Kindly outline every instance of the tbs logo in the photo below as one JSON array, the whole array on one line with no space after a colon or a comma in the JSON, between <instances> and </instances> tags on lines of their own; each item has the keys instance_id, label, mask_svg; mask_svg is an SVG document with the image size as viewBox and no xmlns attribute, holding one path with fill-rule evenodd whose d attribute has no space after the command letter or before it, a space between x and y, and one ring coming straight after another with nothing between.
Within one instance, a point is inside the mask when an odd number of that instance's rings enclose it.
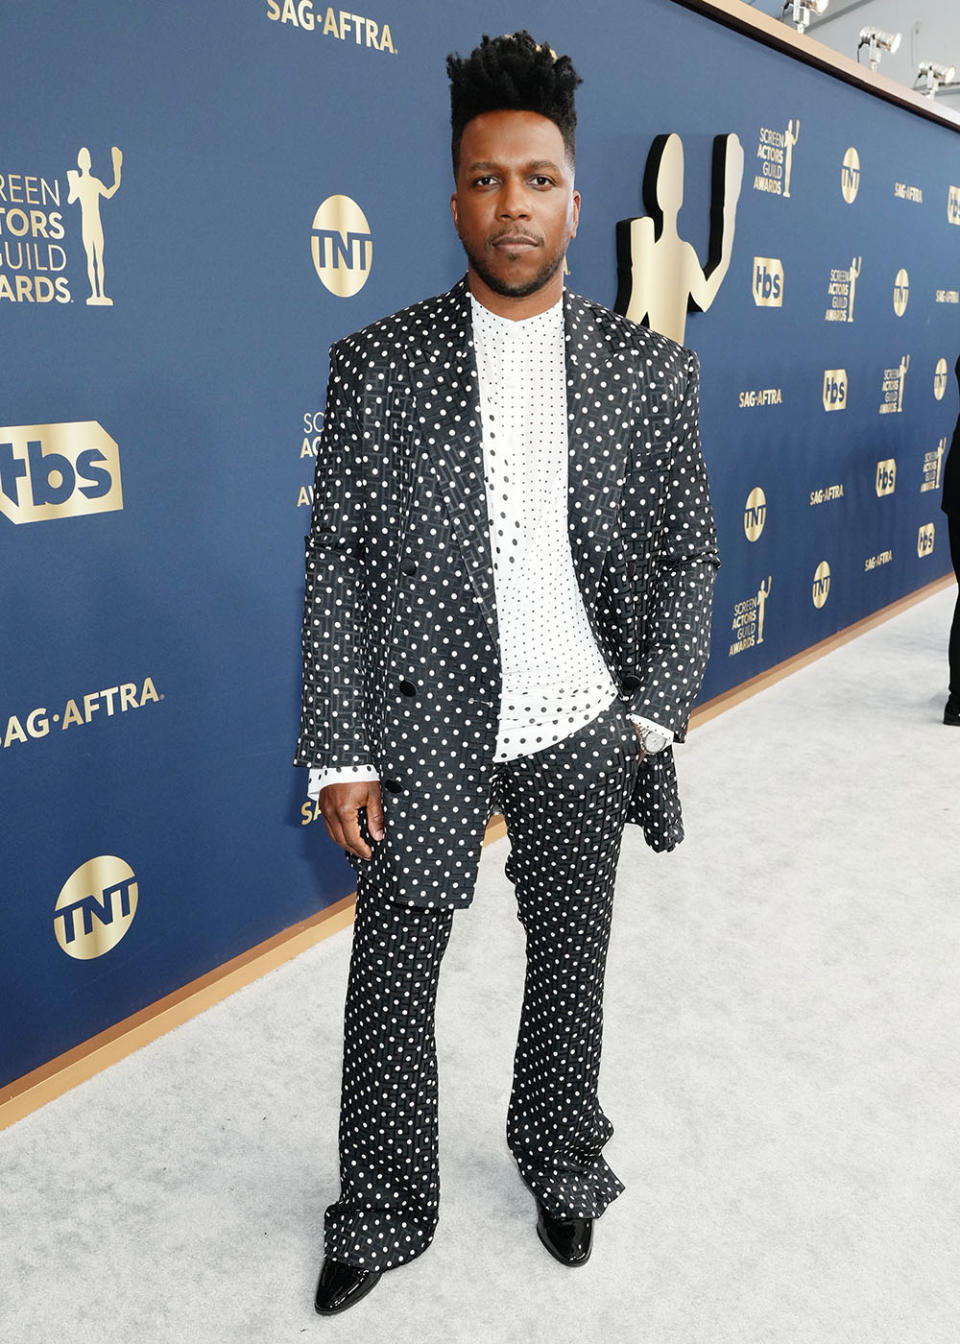
<instances>
[{"instance_id":1,"label":"tbs logo","mask_svg":"<svg viewBox=\"0 0 960 1344\"><path fill-rule=\"evenodd\" d=\"M896 480L896 459L888 459L877 462L875 485L875 490L878 497L893 494L895 490Z\"/></svg>"},{"instance_id":2,"label":"tbs logo","mask_svg":"<svg viewBox=\"0 0 960 1344\"><path fill-rule=\"evenodd\" d=\"M782 262L777 258L753 257L753 296L756 306L782 307L783 301L784 275Z\"/></svg>"},{"instance_id":3,"label":"tbs logo","mask_svg":"<svg viewBox=\"0 0 960 1344\"><path fill-rule=\"evenodd\" d=\"M0 428L0 512L12 522L19 524L123 509L119 454L117 445L96 420L55 424Z\"/></svg>"},{"instance_id":4,"label":"tbs logo","mask_svg":"<svg viewBox=\"0 0 960 1344\"><path fill-rule=\"evenodd\" d=\"M841 369L824 371L823 388L823 407L827 411L845 410L847 403L847 375L845 370Z\"/></svg>"},{"instance_id":5,"label":"tbs logo","mask_svg":"<svg viewBox=\"0 0 960 1344\"><path fill-rule=\"evenodd\" d=\"M919 558L925 558L933 553L935 544L935 524L931 522L920 527L918 531L917 552Z\"/></svg>"}]
</instances>

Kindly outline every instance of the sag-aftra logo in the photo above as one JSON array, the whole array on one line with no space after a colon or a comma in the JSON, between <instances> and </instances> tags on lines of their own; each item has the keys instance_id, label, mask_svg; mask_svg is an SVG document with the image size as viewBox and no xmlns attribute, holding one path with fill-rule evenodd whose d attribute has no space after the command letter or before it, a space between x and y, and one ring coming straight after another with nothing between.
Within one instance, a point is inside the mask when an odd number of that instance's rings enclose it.
<instances>
[{"instance_id":1,"label":"sag-aftra logo","mask_svg":"<svg viewBox=\"0 0 960 1344\"><path fill-rule=\"evenodd\" d=\"M118 445L96 420L55 424L0 428L0 512L14 524L28 523L123 509L123 503Z\"/></svg>"}]
</instances>

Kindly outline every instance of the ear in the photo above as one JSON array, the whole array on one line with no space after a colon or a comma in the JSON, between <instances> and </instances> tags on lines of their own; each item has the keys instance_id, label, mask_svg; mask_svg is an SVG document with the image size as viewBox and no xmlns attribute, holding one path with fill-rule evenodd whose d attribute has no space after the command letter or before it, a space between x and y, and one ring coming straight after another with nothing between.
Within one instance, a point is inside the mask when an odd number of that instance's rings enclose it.
<instances>
[{"instance_id":1,"label":"ear","mask_svg":"<svg viewBox=\"0 0 960 1344\"><path fill-rule=\"evenodd\" d=\"M458 201L457 194L455 193L451 195L450 202L450 206L456 231L459 236L459 222Z\"/></svg>"},{"instance_id":2,"label":"ear","mask_svg":"<svg viewBox=\"0 0 960 1344\"><path fill-rule=\"evenodd\" d=\"M571 240L576 237L580 212L581 199L579 191L574 191L572 196L573 214L572 230L570 236Z\"/></svg>"}]
</instances>

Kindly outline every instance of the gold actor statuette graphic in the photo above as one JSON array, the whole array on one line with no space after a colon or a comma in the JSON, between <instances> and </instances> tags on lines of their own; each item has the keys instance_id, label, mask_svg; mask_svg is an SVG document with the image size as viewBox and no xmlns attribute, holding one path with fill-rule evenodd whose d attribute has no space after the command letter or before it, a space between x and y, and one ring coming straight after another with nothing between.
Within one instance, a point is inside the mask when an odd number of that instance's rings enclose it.
<instances>
[{"instance_id":1,"label":"gold actor statuette graphic","mask_svg":"<svg viewBox=\"0 0 960 1344\"><path fill-rule=\"evenodd\" d=\"M815 607L819 609L823 607L828 599L831 579L831 573L829 563L823 560L818 566L815 572L812 587L812 599Z\"/></svg>"},{"instance_id":2,"label":"gold actor statuette graphic","mask_svg":"<svg viewBox=\"0 0 960 1344\"><path fill-rule=\"evenodd\" d=\"M91 174L91 156L88 148L81 148L78 153L77 162L79 170L67 170L69 188L68 203L80 201L82 238L87 260L87 269L91 292L85 303L94 306L113 306L113 300L105 295L103 268L104 239L100 210L100 198L111 199L121 183L122 151L114 145L112 152L114 178L113 187L107 188L101 180Z\"/></svg>"},{"instance_id":3,"label":"gold actor statuette graphic","mask_svg":"<svg viewBox=\"0 0 960 1344\"><path fill-rule=\"evenodd\" d=\"M792 150L799 140L800 122L799 117L795 122L791 119L784 134L785 157L784 174L783 180L784 184L783 195L786 199L790 197L790 184L792 169Z\"/></svg>"},{"instance_id":4,"label":"gold actor statuette graphic","mask_svg":"<svg viewBox=\"0 0 960 1344\"><path fill-rule=\"evenodd\" d=\"M363 287L369 276L372 265L373 241L367 220L362 210L351 198L343 195L333 195L324 200L317 210L312 225L311 254L317 274L326 288L337 297L352 297Z\"/></svg>"},{"instance_id":5,"label":"gold actor statuette graphic","mask_svg":"<svg viewBox=\"0 0 960 1344\"><path fill-rule=\"evenodd\" d=\"M706 311L713 302L730 265L744 163L743 149L736 134L716 137L714 144L710 245L707 265L702 268L694 247L679 235L677 218L683 200L684 158L682 141L677 134L658 136L653 143L644 174L643 197L649 214L617 223L618 276L619 282L616 310L683 344L687 311Z\"/></svg>"},{"instance_id":6,"label":"gold actor statuette graphic","mask_svg":"<svg viewBox=\"0 0 960 1344\"><path fill-rule=\"evenodd\" d=\"M843 198L846 203L851 204L855 201L858 194L860 181L860 160L856 147L850 146L844 153L841 172L841 187Z\"/></svg>"},{"instance_id":7,"label":"gold actor statuette graphic","mask_svg":"<svg viewBox=\"0 0 960 1344\"><path fill-rule=\"evenodd\" d=\"M772 588L772 575L767 578L766 584L762 582L756 596L757 644L762 644L765 615L765 606Z\"/></svg>"},{"instance_id":8,"label":"gold actor statuette graphic","mask_svg":"<svg viewBox=\"0 0 960 1344\"><path fill-rule=\"evenodd\" d=\"M93 858L76 869L62 888L55 907L54 924L55 935L60 946L72 958L83 960L99 957L115 946L125 935L136 913L138 901L138 887L133 869L123 860L111 854Z\"/></svg>"}]
</instances>

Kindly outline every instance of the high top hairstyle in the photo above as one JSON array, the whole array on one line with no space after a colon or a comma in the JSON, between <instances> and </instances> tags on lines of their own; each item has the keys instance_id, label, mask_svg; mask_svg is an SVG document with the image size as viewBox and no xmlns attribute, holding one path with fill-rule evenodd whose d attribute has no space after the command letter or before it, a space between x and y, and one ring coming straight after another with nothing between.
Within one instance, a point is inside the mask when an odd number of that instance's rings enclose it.
<instances>
[{"instance_id":1,"label":"high top hairstyle","mask_svg":"<svg viewBox=\"0 0 960 1344\"><path fill-rule=\"evenodd\" d=\"M519 110L537 113L553 121L560 130L571 162L575 161L575 130L576 126L575 89L582 81L568 56L559 56L546 44L538 44L526 29L492 39L485 35L467 59L452 53L446 60L451 89L452 160L455 177L458 169L460 146L464 128L471 119L483 113L502 110Z\"/></svg>"}]
</instances>

